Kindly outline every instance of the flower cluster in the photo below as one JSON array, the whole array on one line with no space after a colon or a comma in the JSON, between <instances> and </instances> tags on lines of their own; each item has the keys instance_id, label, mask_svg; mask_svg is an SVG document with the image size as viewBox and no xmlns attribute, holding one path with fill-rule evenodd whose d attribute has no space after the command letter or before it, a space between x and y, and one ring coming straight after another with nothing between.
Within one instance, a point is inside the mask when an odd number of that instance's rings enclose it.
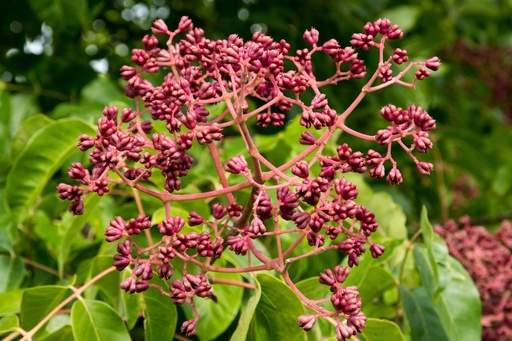
<instances>
[{"instance_id":1,"label":"flower cluster","mask_svg":"<svg viewBox=\"0 0 512 341\"><path fill-rule=\"evenodd\" d=\"M331 295L330 300L335 311L331 313L326 313L314 315L307 315L299 316L298 323L304 330L308 331L312 328L316 321L318 316L330 316L335 318L337 322L336 327L336 340L343 340L350 338L358 333L362 332L366 322L366 317L361 311L361 299L358 297L359 293L357 287L353 286L342 287L342 283L346 280L350 271L348 267L336 266L333 270L329 269L325 270L319 277L319 282L330 287ZM339 316L344 318L345 322L340 321Z\"/></svg>"},{"instance_id":2,"label":"flower cluster","mask_svg":"<svg viewBox=\"0 0 512 341\"><path fill-rule=\"evenodd\" d=\"M351 46L342 47L333 39L320 43L318 31L313 28L305 32L303 38L311 46L294 52L285 40L276 41L268 35L256 32L248 42L233 34L226 39L211 40L185 16L174 31L161 20L154 21L151 34L142 39L143 49L133 49L131 59L135 66L123 66L120 73L127 84L124 93L135 101L135 108L106 107L99 121L96 136L81 135L77 147L83 151L90 150L90 168L76 162L69 170L69 176L81 185L59 184L59 198L71 201L70 212L83 214L84 197L94 192L101 196L114 185L131 187L139 210L137 217L115 217L105 231L105 240L118 243L113 265L120 271L130 271L130 276L121 283L121 288L128 293L141 292L153 285L176 304L190 304L197 316L184 323L181 329L187 336L195 333L199 315L194 305L194 298L212 298L212 274L222 269L212 264L226 252L256 257L263 265L241 267L236 271L243 272L276 269L295 292L300 293L286 271L295 262L322 252L338 252L347 257L349 267L357 266L361 255L369 248L373 258L383 255L384 247L370 240L379 227L374 214L357 202L358 190L343 174L350 172L369 173L372 177L383 178L395 186L404 180L391 153L391 144L398 143L411 157L421 174L429 174L433 164L418 161L412 152L426 153L433 146L428 133L435 128L435 120L419 107L398 108L391 104L383 107L380 114L390 125L372 136L357 132L345 126L345 120L366 94L394 84L412 87L440 67L437 57L420 62L408 62L407 51L398 49L384 61L385 42L402 38L402 30L385 18L364 26L365 33L352 35ZM303 330L310 330L318 316L337 318L336 338L343 340L363 331L366 319L356 287L341 287L350 269L338 266L320 275L320 283L330 286L333 311L328 311L310 300L310 305L318 314L298 317ZM304 131L296 139L303 147L302 153L278 164L271 163L258 149L257 141L250 133L250 125L279 126L291 123L286 114L294 107L302 112L298 120ZM349 108L340 113L331 107L322 87L347 80L365 78L367 70L357 51L376 47L380 52L379 67ZM197 162L210 162L218 177L218 185L215 189L181 195L182 181ZM366 153L352 150L346 143L335 147L335 153L329 153L325 147L339 128L356 137L387 147L384 156L371 148ZM225 141L223 132L227 127L239 131L247 149L243 155L228 155L219 152ZM210 199L210 216L191 211L185 216L171 215L173 202ZM324 80L317 79L313 72L312 56L316 53L328 54L335 66L334 75ZM145 213L139 193L159 199L165 209L165 217L160 221ZM273 238L278 249L276 258L268 258L252 241L258 238ZM312 251L292 259L290 255L304 239ZM296 242L284 250L279 240L284 233L295 236ZM195 160L191 150L207 150L211 160ZM235 192L250 188L251 194L245 202L237 202ZM167 291L151 281L154 276L171 282ZM404 82L403 76L414 67L418 68L411 83ZM147 74L161 74L161 82L154 84L148 80ZM224 112L212 114L212 106L224 104ZM394 74L395 65L407 64L400 73ZM402 139L412 137L412 145L408 147ZM176 270L173 259L179 259L182 266ZM144 246L139 245L140 236L145 238ZM387 172L384 163L391 162L391 167ZM159 37L164 37L166 44L160 44ZM373 85L378 78L382 84Z\"/></svg>"},{"instance_id":3,"label":"flower cluster","mask_svg":"<svg viewBox=\"0 0 512 341\"><path fill-rule=\"evenodd\" d=\"M482 340L487 341L510 340L512 336L512 249L512 224L508 221L503 221L501 225L495 234L491 234L484 226L472 226L469 217L464 217L459 220L463 228L459 229L456 221L448 221L442 226L436 226L434 230L445 239L450 254L459 260L467 270L478 288L482 304Z\"/></svg>"}]
</instances>

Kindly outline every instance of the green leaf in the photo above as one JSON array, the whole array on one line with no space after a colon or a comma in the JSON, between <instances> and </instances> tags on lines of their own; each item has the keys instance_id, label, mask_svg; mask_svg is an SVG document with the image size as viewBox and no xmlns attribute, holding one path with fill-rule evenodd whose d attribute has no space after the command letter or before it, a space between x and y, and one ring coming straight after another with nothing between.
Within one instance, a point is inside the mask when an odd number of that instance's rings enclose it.
<instances>
[{"instance_id":1,"label":"green leaf","mask_svg":"<svg viewBox=\"0 0 512 341\"><path fill-rule=\"evenodd\" d=\"M448 256L448 251L445 243L438 235L434 233L433 229L428 219L426 208L424 206L421 213L420 226L423 235L426 248L425 249L419 248L414 248L414 254L417 267L425 287L428 289L435 301L444 288L449 276L447 273L446 265Z\"/></svg>"},{"instance_id":2,"label":"green leaf","mask_svg":"<svg viewBox=\"0 0 512 341\"><path fill-rule=\"evenodd\" d=\"M13 139L11 147L11 155L18 155L23 149L30 139L36 132L49 124L54 123L48 116L41 114L37 114L24 120L21 125Z\"/></svg>"},{"instance_id":3,"label":"green leaf","mask_svg":"<svg viewBox=\"0 0 512 341\"><path fill-rule=\"evenodd\" d=\"M405 341L405 337L401 331L399 326L392 321L372 318L368 318L365 326L362 333L357 336L362 340L369 341L386 341L390 340L397 341Z\"/></svg>"},{"instance_id":4,"label":"green leaf","mask_svg":"<svg viewBox=\"0 0 512 341\"><path fill-rule=\"evenodd\" d=\"M16 159L11 170L8 175L6 190L6 196L7 202L12 211L14 216L19 223L27 214L30 208L55 172L61 165L72 153L76 151L76 140L79 135L84 134L94 134L92 127L80 120L74 119L64 119L48 125L41 129L30 139L25 148Z\"/></svg>"},{"instance_id":5,"label":"green leaf","mask_svg":"<svg viewBox=\"0 0 512 341\"><path fill-rule=\"evenodd\" d=\"M411 339L417 341L442 341L449 340L434 309L432 302L425 288L415 288L410 291L407 288L400 286L401 297L405 315L409 323L411 330Z\"/></svg>"},{"instance_id":6,"label":"green leaf","mask_svg":"<svg viewBox=\"0 0 512 341\"><path fill-rule=\"evenodd\" d=\"M65 341L72 340L73 338L73 331L71 326L69 325L65 325L59 329L49 334L48 334L43 337L39 338L39 341Z\"/></svg>"},{"instance_id":7,"label":"green leaf","mask_svg":"<svg viewBox=\"0 0 512 341\"><path fill-rule=\"evenodd\" d=\"M29 3L33 10L38 16L43 21L54 30L63 33L72 33L77 31L81 28L81 24L86 22L87 4L86 0L76 0L72 1L66 0L30 0Z\"/></svg>"},{"instance_id":8,"label":"green leaf","mask_svg":"<svg viewBox=\"0 0 512 341\"><path fill-rule=\"evenodd\" d=\"M257 280L253 280L256 287L255 290L251 291L253 294L242 308L241 311L241 315L239 320L235 331L232 335L230 339L232 341L242 340L246 340L252 320L256 311L261 295L261 288L260 284Z\"/></svg>"},{"instance_id":9,"label":"green leaf","mask_svg":"<svg viewBox=\"0 0 512 341\"><path fill-rule=\"evenodd\" d=\"M359 193L356 203L364 203L364 205L370 212L374 213L379 225L377 232L372 235L373 241L378 242L389 240L405 240L407 237L406 216L402 209L398 204L394 202L390 194L385 192L374 192L365 181L361 174L349 173L342 175L348 180L357 186ZM374 240L377 236L379 240Z\"/></svg>"},{"instance_id":10,"label":"green leaf","mask_svg":"<svg viewBox=\"0 0 512 341\"><path fill-rule=\"evenodd\" d=\"M286 284L272 276L265 274L260 274L256 276L261 286L261 296L254 315L250 328L247 339L252 341L261 340L306 340L306 333L297 325L297 317L306 313L298 296Z\"/></svg>"},{"instance_id":11,"label":"green leaf","mask_svg":"<svg viewBox=\"0 0 512 341\"><path fill-rule=\"evenodd\" d=\"M236 317L239 312L241 306L243 293L243 287L223 284L213 284L213 290L217 298L217 302L211 299L195 298L194 301L201 317L197 326L197 335L202 340L214 340L228 328ZM234 273L215 273L213 277L237 281L242 281L240 274ZM183 307L186 315L188 319L192 319L196 316L188 305ZM219 259L216 263L222 266L223 260Z\"/></svg>"},{"instance_id":12,"label":"green leaf","mask_svg":"<svg viewBox=\"0 0 512 341\"><path fill-rule=\"evenodd\" d=\"M408 5L403 5L401 6L396 6L388 10L384 11L381 15L382 18L389 18L393 24L399 24L400 28L405 32L409 31L415 26L421 12L420 10L420 6Z\"/></svg>"},{"instance_id":13,"label":"green leaf","mask_svg":"<svg viewBox=\"0 0 512 341\"><path fill-rule=\"evenodd\" d=\"M425 287L428 289L435 301L439 294L443 291L449 276L447 268L448 256L448 250L445 243L440 236L435 233L428 219L427 209L423 206L420 221L420 226L426 248L415 247L414 252L417 267Z\"/></svg>"},{"instance_id":14,"label":"green leaf","mask_svg":"<svg viewBox=\"0 0 512 341\"><path fill-rule=\"evenodd\" d=\"M359 266L351 269L351 272L344 284L344 286L349 286L354 285L358 287L363 306L362 310L364 311L365 307L372 304L373 299L381 297L387 289L388 290L396 287L396 280L392 274L388 270L381 266L375 267L369 267L359 272Z\"/></svg>"},{"instance_id":15,"label":"green leaf","mask_svg":"<svg viewBox=\"0 0 512 341\"><path fill-rule=\"evenodd\" d=\"M58 263L59 273L62 278L64 271L64 267L69 257L73 243L78 236L79 238L79 233L91 215L94 215L95 208L103 198L94 194L88 196L84 201L84 214L77 216L73 215L69 212L66 212L63 216L59 233L61 237L61 241L58 248Z\"/></svg>"},{"instance_id":16,"label":"green leaf","mask_svg":"<svg viewBox=\"0 0 512 341\"><path fill-rule=\"evenodd\" d=\"M434 304L431 291L427 286L429 282L424 283L424 287L408 290L401 286L402 303L407 318L411 326L412 335L414 340L453 340L457 341L470 340L479 340L481 333L481 304L478 291L470 277L461 264L454 257L449 257L447 264L450 276L445 288L439 295Z\"/></svg>"},{"instance_id":17,"label":"green leaf","mask_svg":"<svg viewBox=\"0 0 512 341\"><path fill-rule=\"evenodd\" d=\"M329 287L325 285L321 285L318 280L318 277L311 277L296 283L297 288L309 299L314 300L324 299L331 296L332 294ZM307 334L309 340L323 340L326 336L333 335L335 332L334 326L325 319L319 318L311 330ZM333 308L330 301L318 304L328 310ZM315 314L316 312L306 307L306 314Z\"/></svg>"},{"instance_id":18,"label":"green leaf","mask_svg":"<svg viewBox=\"0 0 512 341\"><path fill-rule=\"evenodd\" d=\"M19 320L17 316L15 315L7 315L9 316L5 316L0 319L0 335L14 330L19 327Z\"/></svg>"},{"instance_id":19,"label":"green leaf","mask_svg":"<svg viewBox=\"0 0 512 341\"><path fill-rule=\"evenodd\" d=\"M4 316L12 314L18 314L21 309L21 303L24 290L18 290L16 291L12 291L5 293L0 293L0 316Z\"/></svg>"},{"instance_id":20,"label":"green leaf","mask_svg":"<svg viewBox=\"0 0 512 341\"><path fill-rule=\"evenodd\" d=\"M420 228L422 232L424 242L426 245L428 249L432 249L433 242L434 240L434 233L433 228L428 218L428 214L427 210L425 206L423 206L421 211L420 224Z\"/></svg>"},{"instance_id":21,"label":"green leaf","mask_svg":"<svg viewBox=\"0 0 512 341\"><path fill-rule=\"evenodd\" d=\"M144 324L145 340L149 341L172 340L175 333L177 322L177 311L176 307L170 298L163 296L162 293L155 288L150 287L150 288L142 293L144 309Z\"/></svg>"},{"instance_id":22,"label":"green leaf","mask_svg":"<svg viewBox=\"0 0 512 341\"><path fill-rule=\"evenodd\" d=\"M85 103L98 104L104 106L109 104L114 101L124 101L126 98L123 92L111 81L103 77L99 77L88 84L82 89L81 94L81 100Z\"/></svg>"},{"instance_id":23,"label":"green leaf","mask_svg":"<svg viewBox=\"0 0 512 341\"><path fill-rule=\"evenodd\" d=\"M481 335L481 303L478 291L473 281L460 262L452 257L448 257L448 264L451 274L451 279L435 304L434 307L445 330L452 340L462 341L467 340L478 340Z\"/></svg>"},{"instance_id":24,"label":"green leaf","mask_svg":"<svg viewBox=\"0 0 512 341\"><path fill-rule=\"evenodd\" d=\"M35 95L23 94L18 93L10 96L11 104L11 110L9 118L9 134L11 138L17 133L23 121L27 118L37 114L39 110L36 105Z\"/></svg>"},{"instance_id":25,"label":"green leaf","mask_svg":"<svg viewBox=\"0 0 512 341\"><path fill-rule=\"evenodd\" d=\"M121 295L121 290L119 286L122 279L122 274L118 271L114 271L106 275L101 278L94 283L94 286L102 290L104 294L108 297L109 301L114 308L119 311L122 304ZM89 274L89 278L92 278L112 266L113 260L112 256L98 256L93 259Z\"/></svg>"},{"instance_id":26,"label":"green leaf","mask_svg":"<svg viewBox=\"0 0 512 341\"><path fill-rule=\"evenodd\" d=\"M121 315L125 320L129 331L134 328L140 317L140 314L143 310L142 295L136 294L132 294L122 293L121 297L123 305L123 312ZM118 282L115 287L120 290L119 286L120 282Z\"/></svg>"},{"instance_id":27,"label":"green leaf","mask_svg":"<svg viewBox=\"0 0 512 341\"><path fill-rule=\"evenodd\" d=\"M75 302L72 307L71 312L71 319L74 339L77 341L93 341L97 340L114 341L127 341L131 340L125 325L121 317L116 313L114 309L105 303L100 301L82 299Z\"/></svg>"},{"instance_id":28,"label":"green leaf","mask_svg":"<svg viewBox=\"0 0 512 341\"><path fill-rule=\"evenodd\" d=\"M67 297L71 294L71 290L67 287L61 286L39 286L31 288L25 290L22 297L20 317L23 329L28 330L32 329L36 325Z\"/></svg>"},{"instance_id":29,"label":"green leaf","mask_svg":"<svg viewBox=\"0 0 512 341\"><path fill-rule=\"evenodd\" d=\"M2 274L0 277L0 292L12 291L18 289L25 275L25 269L23 261L19 257L13 258L6 255L0 255L0 273Z\"/></svg>"}]
</instances>

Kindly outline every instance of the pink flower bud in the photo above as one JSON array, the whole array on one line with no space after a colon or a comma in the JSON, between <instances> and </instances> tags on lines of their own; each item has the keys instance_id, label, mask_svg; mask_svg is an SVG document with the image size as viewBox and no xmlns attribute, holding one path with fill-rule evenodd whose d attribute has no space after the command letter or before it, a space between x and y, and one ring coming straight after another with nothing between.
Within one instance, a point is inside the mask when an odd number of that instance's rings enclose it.
<instances>
[{"instance_id":1,"label":"pink flower bud","mask_svg":"<svg viewBox=\"0 0 512 341\"><path fill-rule=\"evenodd\" d=\"M154 34L167 34L169 31L167 26L163 20L162 19L158 19L154 21L153 26L151 29Z\"/></svg>"},{"instance_id":2,"label":"pink flower bud","mask_svg":"<svg viewBox=\"0 0 512 341\"><path fill-rule=\"evenodd\" d=\"M182 32L189 31L193 28L193 24L191 19L190 18L186 16L182 16L178 25L178 30Z\"/></svg>"},{"instance_id":3,"label":"pink flower bud","mask_svg":"<svg viewBox=\"0 0 512 341\"><path fill-rule=\"evenodd\" d=\"M429 59L425 62L425 66L431 70L433 71L437 71L440 68L441 64L440 59L436 56Z\"/></svg>"},{"instance_id":4,"label":"pink flower bud","mask_svg":"<svg viewBox=\"0 0 512 341\"><path fill-rule=\"evenodd\" d=\"M238 174L243 172L247 170L248 169L248 165L244 155L239 155L232 158L226 162L225 167L224 167L227 172L234 174Z\"/></svg>"},{"instance_id":5,"label":"pink flower bud","mask_svg":"<svg viewBox=\"0 0 512 341\"><path fill-rule=\"evenodd\" d=\"M309 331L313 327L316 322L317 319L316 316L312 315L302 315L298 317L298 323L301 328L305 331Z\"/></svg>"},{"instance_id":6,"label":"pink flower bud","mask_svg":"<svg viewBox=\"0 0 512 341\"><path fill-rule=\"evenodd\" d=\"M434 167L432 163L424 162L418 162L416 165L417 168L420 173L421 174L425 175L429 175L433 168Z\"/></svg>"},{"instance_id":7,"label":"pink flower bud","mask_svg":"<svg viewBox=\"0 0 512 341\"><path fill-rule=\"evenodd\" d=\"M319 31L313 28L310 30L306 30L303 35L304 40L309 44L314 45L318 42L319 36Z\"/></svg>"},{"instance_id":8,"label":"pink flower bud","mask_svg":"<svg viewBox=\"0 0 512 341\"><path fill-rule=\"evenodd\" d=\"M395 185L401 184L403 181L403 179L401 173L398 168L394 167L389 171L389 172L386 178L386 179L390 184Z\"/></svg>"}]
</instances>

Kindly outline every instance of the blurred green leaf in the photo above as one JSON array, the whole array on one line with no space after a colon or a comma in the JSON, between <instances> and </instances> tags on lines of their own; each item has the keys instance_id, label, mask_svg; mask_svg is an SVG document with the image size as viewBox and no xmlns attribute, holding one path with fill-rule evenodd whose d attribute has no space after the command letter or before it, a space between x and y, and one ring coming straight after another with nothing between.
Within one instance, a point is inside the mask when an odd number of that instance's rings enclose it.
<instances>
[{"instance_id":1,"label":"blurred green leaf","mask_svg":"<svg viewBox=\"0 0 512 341\"><path fill-rule=\"evenodd\" d=\"M0 272L3 274L0 277L0 292L4 292L11 291L18 289L25 275L25 267L23 261L19 257L13 258L9 256L5 255L0 255Z\"/></svg>"},{"instance_id":2,"label":"blurred green leaf","mask_svg":"<svg viewBox=\"0 0 512 341\"><path fill-rule=\"evenodd\" d=\"M130 336L121 317L108 305L104 302L92 300L83 299L75 301L71 309L71 317L74 339L78 341L97 341L101 340L110 341L127 341L131 340Z\"/></svg>"},{"instance_id":3,"label":"blurred green leaf","mask_svg":"<svg viewBox=\"0 0 512 341\"><path fill-rule=\"evenodd\" d=\"M43 337L39 338L40 341L65 341L72 340L73 338L73 331L71 326L70 325L66 325L55 331L43 336Z\"/></svg>"},{"instance_id":4,"label":"blurred green leaf","mask_svg":"<svg viewBox=\"0 0 512 341\"><path fill-rule=\"evenodd\" d=\"M76 140L78 136L85 133L94 134L94 130L82 121L74 119L66 119L47 125L36 133L29 141L22 152L17 157L9 174L7 179L6 194L7 202L18 222L24 219L30 208L46 185L48 181L54 173L69 156L76 151Z\"/></svg>"},{"instance_id":5,"label":"blurred green leaf","mask_svg":"<svg viewBox=\"0 0 512 341\"><path fill-rule=\"evenodd\" d=\"M39 109L36 105L35 100L35 96L27 94L18 93L10 96L10 108L11 110L10 115L7 116L9 120L9 134L11 138L15 136L19 129L25 119L35 115L39 113Z\"/></svg>"},{"instance_id":6,"label":"blurred green leaf","mask_svg":"<svg viewBox=\"0 0 512 341\"><path fill-rule=\"evenodd\" d=\"M401 6L396 6L384 11L381 15L382 18L387 18L394 24L398 24L403 32L407 32L411 30L415 26L421 12L421 7L416 5L403 5Z\"/></svg>"},{"instance_id":7,"label":"blurred green leaf","mask_svg":"<svg viewBox=\"0 0 512 341\"><path fill-rule=\"evenodd\" d=\"M372 318L368 318L365 326L362 333L357 335L359 339L366 341L386 341L390 340L397 341L406 341L405 337L397 324L392 321Z\"/></svg>"},{"instance_id":8,"label":"blurred green leaf","mask_svg":"<svg viewBox=\"0 0 512 341\"><path fill-rule=\"evenodd\" d=\"M8 332L13 331L19 327L19 321L18 316L14 315L8 315L1 318L0 319L0 335L1 335Z\"/></svg>"},{"instance_id":9,"label":"blurred green leaf","mask_svg":"<svg viewBox=\"0 0 512 341\"><path fill-rule=\"evenodd\" d=\"M71 1L67 0L29 0L30 5L39 18L53 29L62 33L74 33L78 31L85 22L87 18L87 0L75 0Z\"/></svg>"},{"instance_id":10,"label":"blurred green leaf","mask_svg":"<svg viewBox=\"0 0 512 341\"><path fill-rule=\"evenodd\" d=\"M12 291L4 293L0 293L0 316L4 316L14 314L18 314L21 309L21 303L24 290L15 290L17 291Z\"/></svg>"},{"instance_id":11,"label":"blurred green leaf","mask_svg":"<svg viewBox=\"0 0 512 341\"><path fill-rule=\"evenodd\" d=\"M104 77L99 77L85 86L82 90L81 94L83 103L91 103L98 104L102 106L106 106L115 101L126 102L126 97L123 92L119 90L113 82L109 80ZM96 116L99 117L102 113L96 113ZM121 112L122 108L119 108Z\"/></svg>"}]
</instances>

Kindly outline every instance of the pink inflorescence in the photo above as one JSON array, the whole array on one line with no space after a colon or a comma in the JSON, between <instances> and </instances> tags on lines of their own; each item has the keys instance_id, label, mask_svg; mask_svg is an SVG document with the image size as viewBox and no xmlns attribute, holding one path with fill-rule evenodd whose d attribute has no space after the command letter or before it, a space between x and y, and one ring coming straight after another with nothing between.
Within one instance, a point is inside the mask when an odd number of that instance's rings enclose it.
<instances>
[{"instance_id":1,"label":"pink inflorescence","mask_svg":"<svg viewBox=\"0 0 512 341\"><path fill-rule=\"evenodd\" d=\"M473 226L468 216L460 219L461 230L455 221L448 221L443 226L437 225L434 230L443 237L447 244L450 254L460 261L469 273L479 291L482 304L482 340L487 341L511 340L512 336L512 226L509 221L503 221L496 233L492 234L484 226Z\"/></svg>"},{"instance_id":2,"label":"pink inflorescence","mask_svg":"<svg viewBox=\"0 0 512 341\"><path fill-rule=\"evenodd\" d=\"M402 38L402 30L385 18L364 25L364 32L352 35L351 46L342 47L334 38L321 43L317 29L306 30L303 37L310 47L294 51L285 40L276 41L268 35L256 32L248 42L233 34L226 39L212 40L186 16L173 31L161 20L154 21L151 34L142 39L143 48L131 50L133 66L122 66L120 75L127 83L124 93L135 101L135 108L106 107L98 123L96 136L80 135L78 147L83 152L90 150L90 169L75 161L68 173L79 185L59 184L59 198L72 201L69 208L74 214L83 214L84 198L94 192L101 196L110 191L112 185L129 186L135 194L140 214L132 218L115 217L105 231L106 241L118 243L113 265L120 271L130 270L130 276L121 283L121 288L130 293L142 292L150 286L156 287L176 304L191 304L197 317L184 323L181 330L186 336L195 334L199 317L193 298L212 298L211 274L220 269L212 264L227 251L242 256L250 254L264 265L242 267L236 270L242 272L276 269L295 292L299 291L287 274L288 267L296 261L323 252L339 252L347 257L348 266L325 270L320 276L320 283L330 287L332 310L326 310L312 300L307 303L317 313L298 317L299 325L305 330L311 329L319 316L336 321L336 339L344 340L362 331L366 321L357 287L342 285L349 273L349 268L359 264L359 258L369 247L372 258L381 257L385 247L369 240L379 226L374 214L357 202L358 190L343 174L348 172L367 173L376 178L384 178L394 186L404 180L391 153L391 145L396 142L409 154L421 174L428 174L433 168L432 164L418 161L413 152L426 153L432 146L429 134L435 128L436 122L423 108L412 105L404 109L388 104L379 111L388 126L371 136L349 129L344 122L365 95L393 84L411 87L440 67L437 56L422 62L409 62L408 52L397 48L389 58L384 59L385 42ZM304 151L274 165L259 152L257 141L250 133L249 125L280 126L287 124L287 113L294 107L302 112L298 121L304 131L296 139ZM340 113L331 107L322 87L347 80L365 78L367 70L357 50L379 49L379 67L349 108ZM181 194L182 180L195 165L205 161L193 159L192 148L207 150L218 177L219 187L195 193ZM325 147L337 129L384 147L382 154L372 149L365 153L353 150L344 142L330 154ZM280 249L279 237L285 233L296 236L296 242L273 259L267 258L252 240L259 238L275 238ZM210 215L203 216L192 210L187 217L171 215L172 202L211 199ZM230 127L239 132L246 147L245 154L233 155L219 152L225 142L223 130ZM317 53L327 54L335 65L335 73L322 81L314 76L312 56ZM159 199L165 208L165 217L156 223L144 211L139 192ZM302 240L310 245L312 251L295 258L288 257ZM236 202L234 193L250 188L251 194L245 202ZM172 282L166 290L152 281L153 275ZM162 74L162 83L154 84L145 76L156 73ZM412 83L401 79L410 69L416 69ZM215 104L223 104L224 111L212 113ZM138 235L146 236L144 247L137 243ZM177 257L182 263L176 272L173 263ZM156 241L150 230L158 231L160 237ZM158 122L166 131L152 129ZM163 36L167 43L161 45L158 36ZM395 71L397 65L404 65L401 72ZM151 182L156 173L159 181ZM188 272L191 263L196 270ZM243 179L232 183L231 178Z\"/></svg>"}]
</instances>

